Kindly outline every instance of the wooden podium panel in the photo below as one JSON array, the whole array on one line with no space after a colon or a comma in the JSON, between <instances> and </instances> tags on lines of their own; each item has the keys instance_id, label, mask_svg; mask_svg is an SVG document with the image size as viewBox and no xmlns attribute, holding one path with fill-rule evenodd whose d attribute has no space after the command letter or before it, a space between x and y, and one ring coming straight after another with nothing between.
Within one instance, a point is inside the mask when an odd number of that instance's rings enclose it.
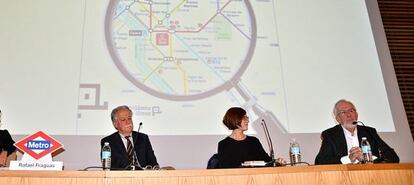
<instances>
[{"instance_id":1,"label":"wooden podium panel","mask_svg":"<svg viewBox=\"0 0 414 185\"><path fill-rule=\"evenodd\" d=\"M331 165L282 167L270 168L252 168L230 169L195 170L147 171L61 171L57 172L47 171L10 171L6 170L0 171L0 185L93 185L194 185L226 185L230 184L239 185L257 185L306 184L344 184L355 185L355 184L368 185L377 184L414 185L414 164L369 164L367 165Z\"/></svg>"}]
</instances>

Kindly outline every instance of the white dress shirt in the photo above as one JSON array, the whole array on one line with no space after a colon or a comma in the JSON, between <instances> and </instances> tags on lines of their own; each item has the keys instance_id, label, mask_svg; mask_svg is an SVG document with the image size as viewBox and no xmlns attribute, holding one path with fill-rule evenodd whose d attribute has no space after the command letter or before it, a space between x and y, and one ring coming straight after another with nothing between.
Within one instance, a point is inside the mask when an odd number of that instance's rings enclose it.
<instances>
[{"instance_id":1,"label":"white dress shirt","mask_svg":"<svg viewBox=\"0 0 414 185\"><path fill-rule=\"evenodd\" d=\"M345 139L346 139L348 155L342 157L341 160L342 164L359 163L359 162L357 159L353 163L349 157L350 152L349 152L352 147L359 147L359 141L357 133L357 127L355 127L355 129L353 133L346 129L342 126L343 132L344 130Z\"/></svg>"}]
</instances>

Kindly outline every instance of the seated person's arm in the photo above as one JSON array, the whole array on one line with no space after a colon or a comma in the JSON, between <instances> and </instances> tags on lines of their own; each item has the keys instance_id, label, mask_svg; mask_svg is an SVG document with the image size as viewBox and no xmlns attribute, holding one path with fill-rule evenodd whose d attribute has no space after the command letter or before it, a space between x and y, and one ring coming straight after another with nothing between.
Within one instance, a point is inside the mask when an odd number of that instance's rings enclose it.
<instances>
[{"instance_id":1,"label":"seated person's arm","mask_svg":"<svg viewBox=\"0 0 414 185\"><path fill-rule=\"evenodd\" d=\"M153 166L158 165L158 163L153 149L150 141L148 137L147 138L146 147L147 157L147 161L148 165Z\"/></svg>"},{"instance_id":2,"label":"seated person's arm","mask_svg":"<svg viewBox=\"0 0 414 185\"><path fill-rule=\"evenodd\" d=\"M0 167L5 166L6 165L7 155L7 151L3 150L2 152L1 150L0 157Z\"/></svg>"},{"instance_id":3,"label":"seated person's arm","mask_svg":"<svg viewBox=\"0 0 414 185\"><path fill-rule=\"evenodd\" d=\"M379 136L375 129L374 128L374 133L373 131L372 136L375 142L377 142L379 153L379 154L375 155L379 158L381 158L386 162L397 163L400 161L399 157L396 153L393 148L392 148L383 141Z\"/></svg>"},{"instance_id":4,"label":"seated person's arm","mask_svg":"<svg viewBox=\"0 0 414 185\"><path fill-rule=\"evenodd\" d=\"M16 151L16 147L13 144L15 143L12 138L8 131L7 130L3 130L5 131L1 132L0 139L2 142L2 144L0 144L0 166L5 166L7 162L7 157L15 151Z\"/></svg>"},{"instance_id":5,"label":"seated person's arm","mask_svg":"<svg viewBox=\"0 0 414 185\"><path fill-rule=\"evenodd\" d=\"M322 142L320 150L315 159L315 165L322 164L341 164L341 158L344 156L338 156L337 153L337 145L336 147L334 142L333 144L331 137L330 139L329 136L323 133L322 134Z\"/></svg>"},{"instance_id":6,"label":"seated person's arm","mask_svg":"<svg viewBox=\"0 0 414 185\"><path fill-rule=\"evenodd\" d=\"M341 159L341 163L344 164L357 163L363 160L363 156L362 151L360 147L352 147L349 152L349 155L345 156L344 155Z\"/></svg>"},{"instance_id":7,"label":"seated person's arm","mask_svg":"<svg viewBox=\"0 0 414 185\"><path fill-rule=\"evenodd\" d=\"M15 143L10 134L7 130L4 130L2 138L0 138L2 140L3 144L3 145L0 146L0 151L7 151L7 155L9 155L15 151L16 151L16 147L14 146L14 142Z\"/></svg>"}]
</instances>

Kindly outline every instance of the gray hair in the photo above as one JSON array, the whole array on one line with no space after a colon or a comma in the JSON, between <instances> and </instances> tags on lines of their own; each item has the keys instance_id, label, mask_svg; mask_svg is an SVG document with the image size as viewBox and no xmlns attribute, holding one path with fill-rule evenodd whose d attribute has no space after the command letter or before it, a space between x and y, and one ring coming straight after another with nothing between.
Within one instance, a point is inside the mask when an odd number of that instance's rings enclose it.
<instances>
[{"instance_id":1,"label":"gray hair","mask_svg":"<svg viewBox=\"0 0 414 185\"><path fill-rule=\"evenodd\" d=\"M132 115L132 113L131 109L127 106L125 105L121 105L123 106L119 106L112 110L111 115L111 119L113 123L116 122L117 119L116 114L121 110L128 110Z\"/></svg>"},{"instance_id":2,"label":"gray hair","mask_svg":"<svg viewBox=\"0 0 414 185\"><path fill-rule=\"evenodd\" d=\"M339 100L335 103L335 104L333 108L333 116L335 117L337 116L339 112L338 113L337 106L341 103L347 103L351 104L354 110L356 111L356 107L355 106L352 102L345 99L341 99Z\"/></svg>"}]
</instances>

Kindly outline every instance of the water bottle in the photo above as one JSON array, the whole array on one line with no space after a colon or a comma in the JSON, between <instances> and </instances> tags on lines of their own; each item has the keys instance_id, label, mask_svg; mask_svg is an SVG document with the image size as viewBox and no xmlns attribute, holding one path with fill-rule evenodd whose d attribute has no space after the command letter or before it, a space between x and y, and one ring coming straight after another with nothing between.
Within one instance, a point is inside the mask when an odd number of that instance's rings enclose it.
<instances>
[{"instance_id":1,"label":"water bottle","mask_svg":"<svg viewBox=\"0 0 414 185\"><path fill-rule=\"evenodd\" d=\"M108 142L105 142L101 152L102 168L105 170L110 170L111 166L111 149Z\"/></svg>"},{"instance_id":2,"label":"water bottle","mask_svg":"<svg viewBox=\"0 0 414 185\"><path fill-rule=\"evenodd\" d=\"M362 163L373 163L371 147L369 142L368 141L366 137L362 137L361 146L362 151L363 155L363 159Z\"/></svg>"},{"instance_id":3,"label":"water bottle","mask_svg":"<svg viewBox=\"0 0 414 185\"><path fill-rule=\"evenodd\" d=\"M289 151L290 158L290 162L292 166L296 164L301 162L301 158L300 147L298 143L294 138L290 144Z\"/></svg>"}]
</instances>

